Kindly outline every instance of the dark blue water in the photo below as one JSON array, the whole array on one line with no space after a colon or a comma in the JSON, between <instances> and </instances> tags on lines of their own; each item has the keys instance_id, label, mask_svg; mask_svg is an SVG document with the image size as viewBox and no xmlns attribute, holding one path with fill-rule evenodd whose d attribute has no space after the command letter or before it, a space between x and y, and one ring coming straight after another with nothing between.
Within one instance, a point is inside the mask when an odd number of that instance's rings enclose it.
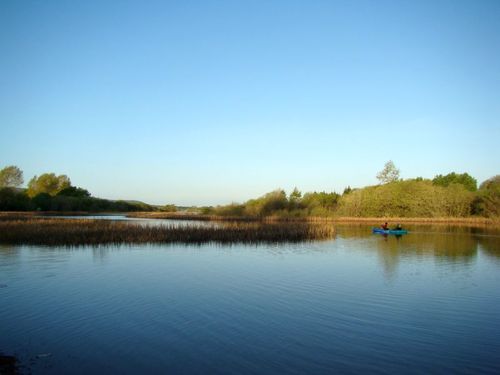
<instances>
[{"instance_id":1,"label":"dark blue water","mask_svg":"<svg viewBox=\"0 0 500 375\"><path fill-rule=\"evenodd\" d=\"M77 374L100 373L266 374L385 373L500 373L500 236L472 229L422 228L400 238L371 235L367 227L341 227L336 240L298 245L234 246L128 246L92 248L16 247L0 246L0 352L18 357L23 372Z\"/></svg>"}]
</instances>

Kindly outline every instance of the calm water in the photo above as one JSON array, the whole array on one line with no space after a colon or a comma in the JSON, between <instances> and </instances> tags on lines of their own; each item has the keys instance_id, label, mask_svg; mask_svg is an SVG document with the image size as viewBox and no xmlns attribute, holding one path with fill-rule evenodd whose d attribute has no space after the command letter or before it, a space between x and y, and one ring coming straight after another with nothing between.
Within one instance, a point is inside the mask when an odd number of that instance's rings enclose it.
<instances>
[{"instance_id":1,"label":"calm water","mask_svg":"<svg viewBox=\"0 0 500 375\"><path fill-rule=\"evenodd\" d=\"M235 246L111 246L68 248L56 247L0 246L0 352L17 356L25 372L77 374L100 373L266 374L273 373L288 374L363 373L500 373L500 234L477 229L446 227L412 227L413 232L400 238L371 235L367 226L341 226L336 240L297 245Z\"/></svg>"}]
</instances>

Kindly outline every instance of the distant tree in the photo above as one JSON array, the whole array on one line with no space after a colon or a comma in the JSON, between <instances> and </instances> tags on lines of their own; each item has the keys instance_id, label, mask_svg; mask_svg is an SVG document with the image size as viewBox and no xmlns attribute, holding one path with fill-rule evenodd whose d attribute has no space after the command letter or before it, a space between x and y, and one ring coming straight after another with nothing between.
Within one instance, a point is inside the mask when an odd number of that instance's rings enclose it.
<instances>
[{"instance_id":1,"label":"distant tree","mask_svg":"<svg viewBox=\"0 0 500 375\"><path fill-rule=\"evenodd\" d=\"M500 217L500 174L490 178L482 183L475 199L473 203L472 208L473 214L489 217Z\"/></svg>"},{"instance_id":2,"label":"distant tree","mask_svg":"<svg viewBox=\"0 0 500 375\"><path fill-rule=\"evenodd\" d=\"M462 185L468 190L473 192L477 190L477 180L471 176L467 173L458 174L454 172L444 175L436 175L432 181L434 185L446 187L453 183Z\"/></svg>"},{"instance_id":3,"label":"distant tree","mask_svg":"<svg viewBox=\"0 0 500 375\"><path fill-rule=\"evenodd\" d=\"M71 186L71 182L69 178L65 175L61 175L57 176L53 173L46 173L39 176L40 177L35 176L30 180L28 184L28 188L27 192L28 196L33 197L41 193L46 193L52 196L54 196L61 191Z\"/></svg>"},{"instance_id":4,"label":"distant tree","mask_svg":"<svg viewBox=\"0 0 500 375\"><path fill-rule=\"evenodd\" d=\"M500 187L500 175L496 175L488 179L481 183L480 188L481 190L486 189L490 189L496 187Z\"/></svg>"},{"instance_id":5,"label":"distant tree","mask_svg":"<svg viewBox=\"0 0 500 375\"><path fill-rule=\"evenodd\" d=\"M26 194L22 191L18 191L15 189L9 187L0 188L0 211L24 211L32 209L32 205L31 201Z\"/></svg>"},{"instance_id":6,"label":"distant tree","mask_svg":"<svg viewBox=\"0 0 500 375\"><path fill-rule=\"evenodd\" d=\"M200 213L204 215L212 215L214 212L214 207L212 206L204 206L200 208Z\"/></svg>"},{"instance_id":7,"label":"distant tree","mask_svg":"<svg viewBox=\"0 0 500 375\"><path fill-rule=\"evenodd\" d=\"M302 193L295 187L293 191L290 193L289 198L290 201L297 201L301 199L302 195Z\"/></svg>"},{"instance_id":8,"label":"distant tree","mask_svg":"<svg viewBox=\"0 0 500 375\"><path fill-rule=\"evenodd\" d=\"M0 187L18 187L22 185L24 181L23 176L23 172L16 166L8 166L0 170Z\"/></svg>"},{"instance_id":9,"label":"distant tree","mask_svg":"<svg viewBox=\"0 0 500 375\"><path fill-rule=\"evenodd\" d=\"M265 194L262 198L262 205L260 215L265 216L273 213L277 211L286 209L288 201L284 190L279 189Z\"/></svg>"},{"instance_id":10,"label":"distant tree","mask_svg":"<svg viewBox=\"0 0 500 375\"><path fill-rule=\"evenodd\" d=\"M313 192L304 194L302 201L302 206L306 209L308 214L312 216L331 216L337 207L338 202L340 198L340 195L334 192L326 193L328 192Z\"/></svg>"},{"instance_id":11,"label":"distant tree","mask_svg":"<svg viewBox=\"0 0 500 375\"><path fill-rule=\"evenodd\" d=\"M162 206L160 210L164 212L175 212L177 211L177 207L173 204L169 204Z\"/></svg>"},{"instance_id":12,"label":"distant tree","mask_svg":"<svg viewBox=\"0 0 500 375\"><path fill-rule=\"evenodd\" d=\"M344 190L342 195L344 195L348 194L352 192L352 188L349 186L347 186Z\"/></svg>"},{"instance_id":13,"label":"distant tree","mask_svg":"<svg viewBox=\"0 0 500 375\"><path fill-rule=\"evenodd\" d=\"M289 194L289 203L290 209L294 209L299 208L302 196L302 193L295 187L293 191Z\"/></svg>"},{"instance_id":14,"label":"distant tree","mask_svg":"<svg viewBox=\"0 0 500 375\"><path fill-rule=\"evenodd\" d=\"M379 172L376 177L380 182L380 184L390 183L391 182L398 181L400 173L399 169L397 169L392 160L389 160L385 165L382 171Z\"/></svg>"},{"instance_id":15,"label":"distant tree","mask_svg":"<svg viewBox=\"0 0 500 375\"><path fill-rule=\"evenodd\" d=\"M38 194L32 198L32 201L37 210L45 211L49 211L51 208L52 199L51 195L45 192L43 192Z\"/></svg>"},{"instance_id":16,"label":"distant tree","mask_svg":"<svg viewBox=\"0 0 500 375\"><path fill-rule=\"evenodd\" d=\"M57 196L63 196L70 197L83 198L90 197L91 195L88 191L88 190L81 188L73 186L68 186L70 187L65 188L57 193Z\"/></svg>"}]
</instances>

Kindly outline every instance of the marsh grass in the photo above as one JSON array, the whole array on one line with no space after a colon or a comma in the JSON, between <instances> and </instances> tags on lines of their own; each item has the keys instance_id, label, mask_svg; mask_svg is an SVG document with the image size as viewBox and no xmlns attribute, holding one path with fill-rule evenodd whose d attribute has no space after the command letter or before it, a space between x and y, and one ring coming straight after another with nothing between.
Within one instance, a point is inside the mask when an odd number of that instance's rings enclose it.
<instances>
[{"instance_id":1,"label":"marsh grass","mask_svg":"<svg viewBox=\"0 0 500 375\"><path fill-rule=\"evenodd\" d=\"M205 243L209 242L226 243L265 243L296 242L329 239L335 237L335 228L331 225L323 225L307 223L225 223L219 226L204 226L200 225L184 226L171 225L147 226L129 222L106 220L82 219L61 219L32 217L19 219L0 220L0 243L7 244L60 245L136 244L141 243Z\"/></svg>"},{"instance_id":2,"label":"marsh grass","mask_svg":"<svg viewBox=\"0 0 500 375\"><path fill-rule=\"evenodd\" d=\"M379 225L384 222L398 223L431 224L463 225L472 226L500 226L500 220L491 218L479 217L432 217L430 218L422 217L326 217L309 216L305 217L269 216L264 217L248 216L226 216L178 213L150 212L135 212L126 214L127 217L136 218L164 219L183 220L211 221L230 222L270 222L268 223L291 222L322 223L354 223Z\"/></svg>"}]
</instances>

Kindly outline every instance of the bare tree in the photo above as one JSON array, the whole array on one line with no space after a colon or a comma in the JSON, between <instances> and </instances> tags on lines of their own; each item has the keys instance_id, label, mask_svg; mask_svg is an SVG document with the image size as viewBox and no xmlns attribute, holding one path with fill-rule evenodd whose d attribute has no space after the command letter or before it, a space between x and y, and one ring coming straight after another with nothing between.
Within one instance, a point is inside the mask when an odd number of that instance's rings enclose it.
<instances>
[{"instance_id":1,"label":"bare tree","mask_svg":"<svg viewBox=\"0 0 500 375\"><path fill-rule=\"evenodd\" d=\"M379 172L376 177L380 182L380 184L383 184L396 181L399 180L400 171L397 169L392 160L389 160L385 165L382 171Z\"/></svg>"}]
</instances>

